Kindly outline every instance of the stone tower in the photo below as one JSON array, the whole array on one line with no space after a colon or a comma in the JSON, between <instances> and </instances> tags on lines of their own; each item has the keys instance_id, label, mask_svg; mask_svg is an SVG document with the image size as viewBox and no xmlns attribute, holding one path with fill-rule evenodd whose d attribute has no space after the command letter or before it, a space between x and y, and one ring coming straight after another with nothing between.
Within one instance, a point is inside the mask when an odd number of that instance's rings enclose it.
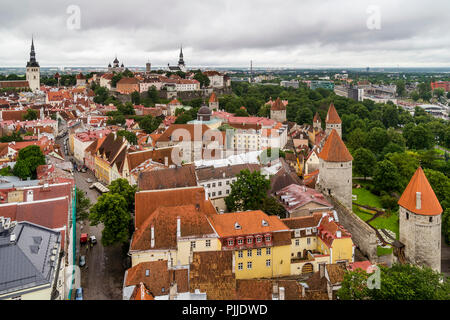
<instances>
[{"instance_id":1,"label":"stone tower","mask_svg":"<svg viewBox=\"0 0 450 320\"><path fill-rule=\"evenodd\" d=\"M270 118L276 121L281 122L286 122L286 107L279 97L278 97L274 103L272 105L270 111Z\"/></svg>"},{"instance_id":2,"label":"stone tower","mask_svg":"<svg viewBox=\"0 0 450 320\"><path fill-rule=\"evenodd\" d=\"M316 113L313 120L313 126L314 130L319 131L323 130L322 129L321 123L321 119L320 116L317 111Z\"/></svg>"},{"instance_id":3,"label":"stone tower","mask_svg":"<svg viewBox=\"0 0 450 320\"><path fill-rule=\"evenodd\" d=\"M150 73L151 71L151 64L152 63L148 62L146 64L146 73Z\"/></svg>"},{"instance_id":4,"label":"stone tower","mask_svg":"<svg viewBox=\"0 0 450 320\"><path fill-rule=\"evenodd\" d=\"M214 110L219 111L219 102L215 93L213 92L210 97L209 100L209 108L212 112Z\"/></svg>"},{"instance_id":5,"label":"stone tower","mask_svg":"<svg viewBox=\"0 0 450 320\"><path fill-rule=\"evenodd\" d=\"M333 129L327 138L323 147L319 155L319 177L317 183L319 190L323 193L334 197L351 210L352 208L352 162L353 158L340 137L337 131Z\"/></svg>"},{"instance_id":6,"label":"stone tower","mask_svg":"<svg viewBox=\"0 0 450 320\"><path fill-rule=\"evenodd\" d=\"M405 246L405 258L412 264L428 266L439 272L441 271L441 214L443 210L421 167L419 167L413 176L398 202L399 206L399 221L400 231L399 239Z\"/></svg>"},{"instance_id":7,"label":"stone tower","mask_svg":"<svg viewBox=\"0 0 450 320\"><path fill-rule=\"evenodd\" d=\"M330 135L333 129L337 131L338 135L342 138L342 122L337 112L333 103L331 103L331 104L328 111L326 119L326 136Z\"/></svg>"},{"instance_id":8,"label":"stone tower","mask_svg":"<svg viewBox=\"0 0 450 320\"><path fill-rule=\"evenodd\" d=\"M40 68L39 64L36 60L36 58L34 46L34 39L32 39L31 49L30 54L30 59L27 63L26 70L26 79L28 82L30 89L34 92L40 90Z\"/></svg>"}]
</instances>

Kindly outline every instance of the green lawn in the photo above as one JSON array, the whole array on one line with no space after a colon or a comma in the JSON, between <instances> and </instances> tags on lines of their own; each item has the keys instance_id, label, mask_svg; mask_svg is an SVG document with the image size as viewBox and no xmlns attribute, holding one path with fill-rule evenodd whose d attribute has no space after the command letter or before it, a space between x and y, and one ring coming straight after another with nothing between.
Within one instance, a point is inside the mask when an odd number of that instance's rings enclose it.
<instances>
[{"instance_id":1,"label":"green lawn","mask_svg":"<svg viewBox=\"0 0 450 320\"><path fill-rule=\"evenodd\" d=\"M377 256L381 256L391 254L393 252L393 248L392 247L390 248L385 248L378 246L377 249Z\"/></svg>"},{"instance_id":2,"label":"green lawn","mask_svg":"<svg viewBox=\"0 0 450 320\"><path fill-rule=\"evenodd\" d=\"M373 194L369 191L367 189L361 188L359 189L353 189L352 193L353 195L357 195L357 200L353 202L355 202L362 205L365 205L377 208L382 208L381 202L379 197Z\"/></svg>"},{"instance_id":3,"label":"green lawn","mask_svg":"<svg viewBox=\"0 0 450 320\"><path fill-rule=\"evenodd\" d=\"M377 229L386 229L395 232L397 240L399 237L399 221L397 213L392 213L390 214L386 213L386 214L371 221L370 224ZM364 212L357 207L353 205L353 212L364 221L366 221L373 217L371 214Z\"/></svg>"}]
</instances>

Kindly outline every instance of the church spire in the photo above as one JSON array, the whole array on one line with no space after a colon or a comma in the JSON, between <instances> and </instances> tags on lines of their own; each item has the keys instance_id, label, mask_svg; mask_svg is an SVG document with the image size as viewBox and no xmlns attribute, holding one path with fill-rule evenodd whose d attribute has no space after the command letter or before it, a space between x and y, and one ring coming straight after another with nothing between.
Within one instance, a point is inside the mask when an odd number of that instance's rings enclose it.
<instances>
[{"instance_id":1,"label":"church spire","mask_svg":"<svg viewBox=\"0 0 450 320\"><path fill-rule=\"evenodd\" d=\"M180 47L180 53L179 58L178 65L183 65L184 67L184 60L183 56L182 45Z\"/></svg>"},{"instance_id":2,"label":"church spire","mask_svg":"<svg viewBox=\"0 0 450 320\"><path fill-rule=\"evenodd\" d=\"M39 65L37 61L36 62L36 57L34 45L34 38L32 34L32 41L30 53L30 59L28 63L27 62L27 67L39 67Z\"/></svg>"}]
</instances>

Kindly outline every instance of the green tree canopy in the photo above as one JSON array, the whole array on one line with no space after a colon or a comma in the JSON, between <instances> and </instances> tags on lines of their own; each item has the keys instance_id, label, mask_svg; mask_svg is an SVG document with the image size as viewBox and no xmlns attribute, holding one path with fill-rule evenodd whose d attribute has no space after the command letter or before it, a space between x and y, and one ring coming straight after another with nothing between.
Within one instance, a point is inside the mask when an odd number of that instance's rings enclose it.
<instances>
[{"instance_id":1,"label":"green tree canopy","mask_svg":"<svg viewBox=\"0 0 450 320\"><path fill-rule=\"evenodd\" d=\"M131 217L128 209L127 202L123 196L117 193L112 193L108 192L100 196L97 202L91 208L89 217L91 226L95 226L101 223L105 226L102 232L102 237L101 241L104 246L109 246L118 243L126 243L129 239L130 235L129 232L129 228Z\"/></svg>"},{"instance_id":2,"label":"green tree canopy","mask_svg":"<svg viewBox=\"0 0 450 320\"><path fill-rule=\"evenodd\" d=\"M90 200L86 195L85 191L82 190L77 187L76 190L76 207L77 221L87 219L89 216L89 209L91 205L91 201Z\"/></svg>"},{"instance_id":3,"label":"green tree canopy","mask_svg":"<svg viewBox=\"0 0 450 320\"><path fill-rule=\"evenodd\" d=\"M127 179L120 178L111 182L110 186L109 187L109 193L122 195L126 201L128 206L127 206L129 211L134 211L135 203L135 194L137 190L137 186L133 185L130 185Z\"/></svg>"},{"instance_id":4,"label":"green tree canopy","mask_svg":"<svg viewBox=\"0 0 450 320\"><path fill-rule=\"evenodd\" d=\"M394 191L398 191L400 185L399 181L400 179L400 175L397 168L390 160L384 160L377 163L375 167L373 176L374 182L375 187L380 191L384 191L389 192Z\"/></svg>"},{"instance_id":5,"label":"green tree canopy","mask_svg":"<svg viewBox=\"0 0 450 320\"><path fill-rule=\"evenodd\" d=\"M354 158L353 165L354 172L359 175L362 175L364 178L369 177L373 174L374 169L376 162L376 158L374 154L369 150L365 148L359 148L354 152L353 157Z\"/></svg>"},{"instance_id":6,"label":"green tree canopy","mask_svg":"<svg viewBox=\"0 0 450 320\"><path fill-rule=\"evenodd\" d=\"M38 112L36 110L32 109L28 109L26 114L23 117L24 120L36 120L38 117Z\"/></svg>"}]
</instances>

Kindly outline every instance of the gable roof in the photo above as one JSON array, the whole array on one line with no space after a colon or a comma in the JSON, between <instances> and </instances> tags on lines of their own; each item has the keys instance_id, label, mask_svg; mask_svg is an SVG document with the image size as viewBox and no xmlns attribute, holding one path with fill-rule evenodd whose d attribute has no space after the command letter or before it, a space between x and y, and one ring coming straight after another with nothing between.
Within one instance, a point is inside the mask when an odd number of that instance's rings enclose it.
<instances>
[{"instance_id":1,"label":"gable roof","mask_svg":"<svg viewBox=\"0 0 450 320\"><path fill-rule=\"evenodd\" d=\"M203 187L189 187L187 188L183 188L163 190L140 191L135 194L135 227L139 229L146 219L159 207L171 207L187 205L193 205L194 207L198 204L200 207L200 211L207 213L216 214L215 210L210 201L205 199L205 191Z\"/></svg>"},{"instance_id":2,"label":"gable roof","mask_svg":"<svg viewBox=\"0 0 450 320\"><path fill-rule=\"evenodd\" d=\"M166 249L177 249L177 218L180 217L180 227L181 237L210 235L215 233L210 224L205 214L200 211L200 205L197 209L194 205L183 205L185 206L167 207L158 207L135 232L131 243L130 250L137 250ZM154 246L151 248L151 227L154 226Z\"/></svg>"},{"instance_id":3,"label":"gable roof","mask_svg":"<svg viewBox=\"0 0 450 320\"><path fill-rule=\"evenodd\" d=\"M204 167L197 168L196 170L198 181L206 181L216 179L220 179L231 178L236 176L243 170L248 169L250 172L259 171L261 167L259 164L255 164L245 163L246 164L228 165L230 166L216 167L212 166Z\"/></svg>"},{"instance_id":4,"label":"gable roof","mask_svg":"<svg viewBox=\"0 0 450 320\"><path fill-rule=\"evenodd\" d=\"M188 187L197 186L197 182L194 165L186 165L186 166L143 172L140 173L138 179L138 186L140 190L157 190Z\"/></svg>"},{"instance_id":5,"label":"gable roof","mask_svg":"<svg viewBox=\"0 0 450 320\"><path fill-rule=\"evenodd\" d=\"M197 125L199 124L172 124L165 130L163 134L159 137L158 142L181 141L183 141L184 136L180 136L187 132L190 136L186 137L190 139L187 141L202 141L205 133L211 129L205 124ZM172 140L172 136L176 132L178 140ZM200 128L199 132L196 131ZM223 144L223 140L222 142L221 144Z\"/></svg>"},{"instance_id":6,"label":"gable roof","mask_svg":"<svg viewBox=\"0 0 450 320\"><path fill-rule=\"evenodd\" d=\"M342 122L333 103L331 103L326 118L326 123L331 124L341 124Z\"/></svg>"},{"instance_id":7,"label":"gable roof","mask_svg":"<svg viewBox=\"0 0 450 320\"><path fill-rule=\"evenodd\" d=\"M127 155L128 166L130 171L132 170L147 160L151 159L156 162L163 164L165 163L165 159L167 156L169 166L174 164L172 160L172 156L173 146L168 148L164 148L149 150L140 151L129 153Z\"/></svg>"},{"instance_id":8,"label":"gable roof","mask_svg":"<svg viewBox=\"0 0 450 320\"><path fill-rule=\"evenodd\" d=\"M331 133L325 142L324 146L321 151L319 155L320 158L326 161L333 162L348 162L354 160L344 143L335 129L333 129Z\"/></svg>"},{"instance_id":9,"label":"gable roof","mask_svg":"<svg viewBox=\"0 0 450 320\"><path fill-rule=\"evenodd\" d=\"M424 172L420 166L414 174L411 179L409 183L398 202L399 205L414 213L421 215L426 215L430 216L437 215L441 214L443 210ZM421 193L421 209L417 209L416 204L416 196L417 191Z\"/></svg>"},{"instance_id":10,"label":"gable roof","mask_svg":"<svg viewBox=\"0 0 450 320\"><path fill-rule=\"evenodd\" d=\"M118 154L122 147L125 143L125 141L124 137L120 136L115 136L115 134L114 133L110 133L103 142L98 149L98 151L102 157L104 154L106 158L111 165L113 161Z\"/></svg>"}]
</instances>

